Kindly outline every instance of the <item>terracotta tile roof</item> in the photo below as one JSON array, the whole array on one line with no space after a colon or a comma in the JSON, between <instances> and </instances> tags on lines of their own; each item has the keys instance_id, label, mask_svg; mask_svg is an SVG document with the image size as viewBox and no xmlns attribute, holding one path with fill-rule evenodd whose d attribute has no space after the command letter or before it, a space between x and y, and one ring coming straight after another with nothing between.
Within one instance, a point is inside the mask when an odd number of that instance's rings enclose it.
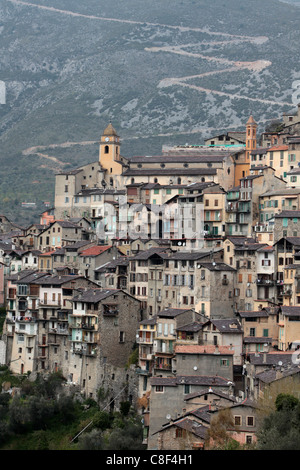
<instances>
[{"instance_id":1,"label":"terracotta tile roof","mask_svg":"<svg viewBox=\"0 0 300 470\"><path fill-rule=\"evenodd\" d=\"M219 353L225 355L223 354L229 355L227 354L233 355L234 351L229 348L231 347L227 346L221 346L217 347L214 345L177 345L175 348L175 352L176 354L180 353L187 354L215 354Z\"/></svg>"},{"instance_id":2,"label":"terracotta tile roof","mask_svg":"<svg viewBox=\"0 0 300 470\"><path fill-rule=\"evenodd\" d=\"M57 250L51 250L53 251L44 252L46 253L42 253L38 256L51 256L51 255L56 253Z\"/></svg>"},{"instance_id":3,"label":"terracotta tile roof","mask_svg":"<svg viewBox=\"0 0 300 470\"><path fill-rule=\"evenodd\" d=\"M102 245L100 246L94 246L82 251L80 254L80 256L87 257L92 256L96 256L111 248L112 248L112 246Z\"/></svg>"},{"instance_id":4,"label":"terracotta tile roof","mask_svg":"<svg viewBox=\"0 0 300 470\"><path fill-rule=\"evenodd\" d=\"M277 151L288 150L288 145L276 145L268 148L268 152L273 151Z\"/></svg>"}]
</instances>

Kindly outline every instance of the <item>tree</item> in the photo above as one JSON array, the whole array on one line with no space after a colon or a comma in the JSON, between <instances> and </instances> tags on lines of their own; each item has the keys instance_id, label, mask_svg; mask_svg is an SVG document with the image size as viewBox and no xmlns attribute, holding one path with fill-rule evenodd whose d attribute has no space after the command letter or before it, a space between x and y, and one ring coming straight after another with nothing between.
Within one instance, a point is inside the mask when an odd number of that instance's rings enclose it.
<instances>
[{"instance_id":1,"label":"tree","mask_svg":"<svg viewBox=\"0 0 300 470\"><path fill-rule=\"evenodd\" d=\"M35 444L35 448L32 450L49 450L49 444L46 431L42 430L38 430L40 431L36 431L33 433Z\"/></svg>"},{"instance_id":2,"label":"tree","mask_svg":"<svg viewBox=\"0 0 300 470\"><path fill-rule=\"evenodd\" d=\"M19 433L20 434L28 432L31 429L30 412L26 402L22 401L19 397L14 397L10 405L9 410L9 429L13 432Z\"/></svg>"},{"instance_id":3,"label":"tree","mask_svg":"<svg viewBox=\"0 0 300 470\"><path fill-rule=\"evenodd\" d=\"M279 411L286 409L287 410L291 410L295 408L299 402L297 398L292 395L281 393L276 398L275 402L276 410Z\"/></svg>"},{"instance_id":4,"label":"tree","mask_svg":"<svg viewBox=\"0 0 300 470\"><path fill-rule=\"evenodd\" d=\"M124 401L126 402L121 402L120 405L120 411L123 416L127 416L129 414L130 408L131 406L129 401Z\"/></svg>"},{"instance_id":5,"label":"tree","mask_svg":"<svg viewBox=\"0 0 300 470\"><path fill-rule=\"evenodd\" d=\"M91 432L84 434L78 438L78 449L81 450L103 450L104 443L102 435L102 431L101 431L97 429L93 429Z\"/></svg>"},{"instance_id":6,"label":"tree","mask_svg":"<svg viewBox=\"0 0 300 470\"><path fill-rule=\"evenodd\" d=\"M210 447L216 449L230 449L239 448L238 442L234 440L231 436L229 431L235 428L234 424L234 420L230 409L221 409L216 415L212 417L210 427L207 432L206 439L206 448Z\"/></svg>"},{"instance_id":7,"label":"tree","mask_svg":"<svg viewBox=\"0 0 300 470\"><path fill-rule=\"evenodd\" d=\"M258 443L258 449L265 450L300 450L300 401L292 395L286 394L279 394L275 401L277 409L264 419L257 435Z\"/></svg>"},{"instance_id":8,"label":"tree","mask_svg":"<svg viewBox=\"0 0 300 470\"><path fill-rule=\"evenodd\" d=\"M111 427L112 421L112 417L110 413L103 411L98 411L93 417L93 426L102 430L106 430L106 429Z\"/></svg>"},{"instance_id":9,"label":"tree","mask_svg":"<svg viewBox=\"0 0 300 470\"><path fill-rule=\"evenodd\" d=\"M106 450L142 450L145 448L142 443L143 435L143 430L141 422L137 420L129 420L124 423L125 424L123 428L117 427L113 429L109 437L109 441Z\"/></svg>"}]
</instances>

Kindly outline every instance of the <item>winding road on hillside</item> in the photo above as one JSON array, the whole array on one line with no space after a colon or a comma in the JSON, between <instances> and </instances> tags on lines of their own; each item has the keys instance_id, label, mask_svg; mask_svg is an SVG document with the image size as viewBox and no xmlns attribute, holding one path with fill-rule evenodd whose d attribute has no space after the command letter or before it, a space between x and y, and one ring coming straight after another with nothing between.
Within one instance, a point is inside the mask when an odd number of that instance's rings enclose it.
<instances>
[{"instance_id":1,"label":"winding road on hillside","mask_svg":"<svg viewBox=\"0 0 300 470\"><path fill-rule=\"evenodd\" d=\"M267 60L247 61L233 61L225 58L202 54L189 52L183 49L190 45L183 45L181 46L170 46L145 48L145 51L152 53L162 52L181 55L226 65L231 66L230 69L217 70L197 75L184 77L175 77L165 78L158 83L158 88L174 86L179 86L189 88L200 92L233 98L259 102L269 105L286 106L292 106L292 103L272 100L262 99L258 97L250 97L246 95L241 95L237 93L229 93L211 88L207 88L187 83L188 80L204 77L208 75L218 74L230 72L234 72L247 69L251 71L260 71L272 65L272 62ZM205 33L214 36L220 36L227 39L216 41L216 40L200 42L191 46L199 46L203 45L218 46L223 46L229 44L235 44L243 42L248 42L256 44L261 44L269 40L267 36L242 36L216 31L212 31L208 28L197 28L179 25L173 25L157 23L137 21L118 18L111 18L74 12L69 10L63 10L52 7L28 2L21 0L6 0L15 5L40 9L58 14L84 18L92 20L138 25L145 25L155 27L162 27L171 29L175 29L182 32L196 32Z\"/></svg>"}]
</instances>

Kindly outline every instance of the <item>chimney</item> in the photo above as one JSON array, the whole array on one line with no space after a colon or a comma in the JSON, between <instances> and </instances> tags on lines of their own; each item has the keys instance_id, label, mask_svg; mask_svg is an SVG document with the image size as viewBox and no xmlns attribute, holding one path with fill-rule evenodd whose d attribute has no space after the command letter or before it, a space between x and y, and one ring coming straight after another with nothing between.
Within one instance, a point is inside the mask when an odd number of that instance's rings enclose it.
<instances>
[{"instance_id":1,"label":"chimney","mask_svg":"<svg viewBox=\"0 0 300 470\"><path fill-rule=\"evenodd\" d=\"M263 354L263 363L266 364L267 358L267 354L265 351Z\"/></svg>"}]
</instances>

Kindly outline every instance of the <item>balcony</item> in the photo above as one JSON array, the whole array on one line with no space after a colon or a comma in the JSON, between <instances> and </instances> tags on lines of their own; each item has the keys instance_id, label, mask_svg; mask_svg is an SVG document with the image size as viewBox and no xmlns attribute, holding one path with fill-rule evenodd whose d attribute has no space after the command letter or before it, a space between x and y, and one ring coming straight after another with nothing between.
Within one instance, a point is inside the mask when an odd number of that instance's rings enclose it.
<instances>
[{"instance_id":1,"label":"balcony","mask_svg":"<svg viewBox=\"0 0 300 470\"><path fill-rule=\"evenodd\" d=\"M156 361L154 367L156 369L162 370L166 370L168 371L172 370L172 364L165 362L160 362Z\"/></svg>"},{"instance_id":2,"label":"balcony","mask_svg":"<svg viewBox=\"0 0 300 470\"><path fill-rule=\"evenodd\" d=\"M284 297L285 296L289 296L288 297L292 296L292 289L284 289L282 293Z\"/></svg>"},{"instance_id":3,"label":"balcony","mask_svg":"<svg viewBox=\"0 0 300 470\"><path fill-rule=\"evenodd\" d=\"M34 317L24 316L17 316L16 318L15 316L15 321L18 322L25 323L23 322L27 323L30 323L35 322L38 320Z\"/></svg>"},{"instance_id":4,"label":"balcony","mask_svg":"<svg viewBox=\"0 0 300 470\"><path fill-rule=\"evenodd\" d=\"M85 330L89 330L94 331L95 329L95 325L82 323L81 326L82 329Z\"/></svg>"},{"instance_id":5,"label":"balcony","mask_svg":"<svg viewBox=\"0 0 300 470\"><path fill-rule=\"evenodd\" d=\"M68 328L61 328L57 327L59 328L53 328L49 329L49 333L54 333L60 335L68 335L69 333L69 332Z\"/></svg>"},{"instance_id":6,"label":"balcony","mask_svg":"<svg viewBox=\"0 0 300 470\"><path fill-rule=\"evenodd\" d=\"M238 212L238 208L236 204L229 203L226 207L226 211L229 212Z\"/></svg>"},{"instance_id":7,"label":"balcony","mask_svg":"<svg viewBox=\"0 0 300 470\"><path fill-rule=\"evenodd\" d=\"M119 312L117 306L111 306L113 305L107 306L109 305L104 305L103 308L103 315L108 316L117 316Z\"/></svg>"},{"instance_id":8,"label":"balcony","mask_svg":"<svg viewBox=\"0 0 300 470\"><path fill-rule=\"evenodd\" d=\"M72 329L81 329L81 327L82 323L79 321L71 320L69 323L69 328Z\"/></svg>"},{"instance_id":9,"label":"balcony","mask_svg":"<svg viewBox=\"0 0 300 470\"><path fill-rule=\"evenodd\" d=\"M22 302L20 301L18 305L18 310L21 311L26 311L28 308L28 303L26 302Z\"/></svg>"},{"instance_id":10,"label":"balcony","mask_svg":"<svg viewBox=\"0 0 300 470\"><path fill-rule=\"evenodd\" d=\"M58 319L61 321L68 321L68 315L73 312L69 310L63 311L64 310L59 310L57 313Z\"/></svg>"},{"instance_id":11,"label":"balcony","mask_svg":"<svg viewBox=\"0 0 300 470\"><path fill-rule=\"evenodd\" d=\"M63 306L61 301L54 301L53 299L52 303L50 300L45 299L43 300L39 300L39 306L42 308L55 308Z\"/></svg>"},{"instance_id":12,"label":"balcony","mask_svg":"<svg viewBox=\"0 0 300 470\"><path fill-rule=\"evenodd\" d=\"M249 206L246 206L240 205L238 210L240 211L238 212L248 213L252 212L251 211Z\"/></svg>"},{"instance_id":13,"label":"balcony","mask_svg":"<svg viewBox=\"0 0 300 470\"><path fill-rule=\"evenodd\" d=\"M260 286L264 286L269 287L274 286L275 282L274 280L265 278L258 278L256 282L257 282L258 287Z\"/></svg>"},{"instance_id":14,"label":"balcony","mask_svg":"<svg viewBox=\"0 0 300 470\"><path fill-rule=\"evenodd\" d=\"M74 354L75 354L92 357L96 357L97 355L97 350L93 348L94 349L78 348L74 348L70 351Z\"/></svg>"},{"instance_id":15,"label":"balcony","mask_svg":"<svg viewBox=\"0 0 300 470\"><path fill-rule=\"evenodd\" d=\"M139 367L140 368L136 368L135 371L137 374L147 376L151 376L152 374L153 373L149 370Z\"/></svg>"},{"instance_id":16,"label":"balcony","mask_svg":"<svg viewBox=\"0 0 300 470\"><path fill-rule=\"evenodd\" d=\"M146 337L145 336L137 338L137 343L140 344L153 344L153 339L152 335L151 337Z\"/></svg>"}]
</instances>

